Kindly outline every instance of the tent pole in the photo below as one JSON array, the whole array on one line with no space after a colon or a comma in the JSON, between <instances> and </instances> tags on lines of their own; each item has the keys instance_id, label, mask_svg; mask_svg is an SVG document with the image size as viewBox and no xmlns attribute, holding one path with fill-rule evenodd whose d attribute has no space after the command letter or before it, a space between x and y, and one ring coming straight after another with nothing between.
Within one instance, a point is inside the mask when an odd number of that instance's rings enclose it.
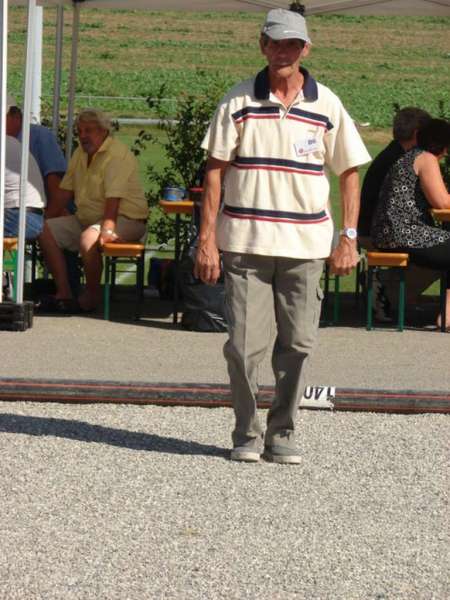
<instances>
[{"instance_id":1,"label":"tent pole","mask_svg":"<svg viewBox=\"0 0 450 600\"><path fill-rule=\"evenodd\" d=\"M31 110L31 119L33 123L41 123L41 107L42 85L42 56L43 34L43 7L39 6L36 6L36 16L35 21L33 60L34 61L32 79Z\"/></svg>"},{"instance_id":2,"label":"tent pole","mask_svg":"<svg viewBox=\"0 0 450 600\"><path fill-rule=\"evenodd\" d=\"M23 101L22 149L21 160L20 187L20 210L19 217L18 250L17 287L17 303L23 303L23 298L25 249L26 209L26 194L28 178L29 148L32 80L33 70L33 57L35 26L36 12L36 0L28 0L28 16L27 33L26 56Z\"/></svg>"},{"instance_id":3,"label":"tent pole","mask_svg":"<svg viewBox=\"0 0 450 600\"><path fill-rule=\"evenodd\" d=\"M63 39L64 17L64 7L59 4L57 8L56 25L55 56L54 86L53 99L52 129L56 137L58 137L58 133L60 117L61 80L62 78L62 57Z\"/></svg>"},{"instance_id":4,"label":"tent pole","mask_svg":"<svg viewBox=\"0 0 450 600\"><path fill-rule=\"evenodd\" d=\"M80 7L77 1L73 6L72 46L71 47L71 63L69 84L68 101L67 127L66 144L66 159L70 160L72 151L73 133L74 107L77 63L77 54L79 31Z\"/></svg>"},{"instance_id":5,"label":"tent pole","mask_svg":"<svg viewBox=\"0 0 450 600\"><path fill-rule=\"evenodd\" d=\"M0 50L0 265L3 267L3 250L4 228L4 203L5 181L5 172L6 120L7 86L6 80L7 78L7 41L8 19L8 0L0 0L0 25L1 29ZM3 284L0 287L0 303L3 299ZM4 272L2 267L1 274Z\"/></svg>"}]
</instances>

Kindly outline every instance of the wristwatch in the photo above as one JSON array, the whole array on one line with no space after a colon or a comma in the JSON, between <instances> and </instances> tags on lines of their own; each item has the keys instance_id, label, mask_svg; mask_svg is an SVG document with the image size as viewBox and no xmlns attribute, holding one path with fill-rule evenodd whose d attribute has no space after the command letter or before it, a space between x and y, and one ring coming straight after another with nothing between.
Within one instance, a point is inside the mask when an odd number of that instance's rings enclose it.
<instances>
[{"instance_id":1,"label":"wristwatch","mask_svg":"<svg viewBox=\"0 0 450 600\"><path fill-rule=\"evenodd\" d=\"M356 229L351 227L345 227L341 230L340 230L339 234L345 236L351 240L356 240L358 235Z\"/></svg>"},{"instance_id":2,"label":"wristwatch","mask_svg":"<svg viewBox=\"0 0 450 600\"><path fill-rule=\"evenodd\" d=\"M117 235L114 230L110 229L102 229L101 232L101 234L109 235L113 235L117 236Z\"/></svg>"}]
</instances>

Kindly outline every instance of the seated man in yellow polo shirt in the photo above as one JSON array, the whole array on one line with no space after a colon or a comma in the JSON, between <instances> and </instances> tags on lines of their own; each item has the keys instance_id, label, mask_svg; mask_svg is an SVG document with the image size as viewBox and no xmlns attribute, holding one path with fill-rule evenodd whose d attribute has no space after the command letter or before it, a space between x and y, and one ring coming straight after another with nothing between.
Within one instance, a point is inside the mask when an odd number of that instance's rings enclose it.
<instances>
[{"instance_id":1,"label":"seated man in yellow polo shirt","mask_svg":"<svg viewBox=\"0 0 450 600\"><path fill-rule=\"evenodd\" d=\"M100 282L102 270L101 246L106 242L117 241L130 242L139 240L145 235L148 213L148 206L138 175L138 163L131 151L121 142L112 137L110 120L100 111L95 109L86 109L79 114L76 123L80 144L70 160L66 174L60 184L60 200L67 203L74 198L77 214L50 219L40 238L40 244L47 264L54 277L57 288L55 303L62 313L66 301L69 306L72 295L68 281L67 272L62 250L79 251L82 258L86 279L85 289L77 300L82 311L90 311L96 308L101 298Z\"/></svg>"}]
</instances>

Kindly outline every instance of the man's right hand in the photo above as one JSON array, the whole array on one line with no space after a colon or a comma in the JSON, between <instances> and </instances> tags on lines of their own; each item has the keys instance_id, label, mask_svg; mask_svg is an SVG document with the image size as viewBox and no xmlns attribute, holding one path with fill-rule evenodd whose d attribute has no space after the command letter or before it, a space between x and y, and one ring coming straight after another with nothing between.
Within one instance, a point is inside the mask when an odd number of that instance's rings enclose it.
<instances>
[{"instance_id":1,"label":"man's right hand","mask_svg":"<svg viewBox=\"0 0 450 600\"><path fill-rule=\"evenodd\" d=\"M202 201L202 212L198 246L194 271L194 275L206 284L215 285L220 275L220 261L218 248L216 242L216 223L220 204L221 192L221 181L229 163L209 156L206 167L204 182L204 191Z\"/></svg>"},{"instance_id":2,"label":"man's right hand","mask_svg":"<svg viewBox=\"0 0 450 600\"><path fill-rule=\"evenodd\" d=\"M197 248L196 260L194 268L194 276L204 282L206 284L215 285L220 275L220 260L217 245L213 242L204 242Z\"/></svg>"}]
</instances>

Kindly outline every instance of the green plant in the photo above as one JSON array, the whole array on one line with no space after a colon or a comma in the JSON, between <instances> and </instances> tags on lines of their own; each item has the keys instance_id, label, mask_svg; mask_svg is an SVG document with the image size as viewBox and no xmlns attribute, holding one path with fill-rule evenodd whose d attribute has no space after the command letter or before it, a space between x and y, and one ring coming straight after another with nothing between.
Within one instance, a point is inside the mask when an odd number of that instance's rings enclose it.
<instances>
[{"instance_id":1,"label":"green plant","mask_svg":"<svg viewBox=\"0 0 450 600\"><path fill-rule=\"evenodd\" d=\"M218 101L224 90L224 82L218 77L210 87L208 96L196 96L188 93L182 94L178 101L174 119L168 119L167 106L163 101L166 92L164 84L160 87L157 97L147 100L149 107L156 112L160 120L159 128L165 132L165 137L161 139L150 133L141 131L135 141L132 149L135 154L139 154L145 147L148 142L160 147L167 158L168 164L159 170L152 164L148 164L147 171L148 179L150 183L150 191L146 194L153 213L149 229L150 234L156 242L160 244L167 243L173 236L173 221L161 211L158 204L164 188L168 186L180 186L188 189L202 182L198 180L200 170L205 160L205 152L201 147L201 143L205 135L208 125ZM188 233L188 225L184 224L182 231L182 241L186 240Z\"/></svg>"}]
</instances>

